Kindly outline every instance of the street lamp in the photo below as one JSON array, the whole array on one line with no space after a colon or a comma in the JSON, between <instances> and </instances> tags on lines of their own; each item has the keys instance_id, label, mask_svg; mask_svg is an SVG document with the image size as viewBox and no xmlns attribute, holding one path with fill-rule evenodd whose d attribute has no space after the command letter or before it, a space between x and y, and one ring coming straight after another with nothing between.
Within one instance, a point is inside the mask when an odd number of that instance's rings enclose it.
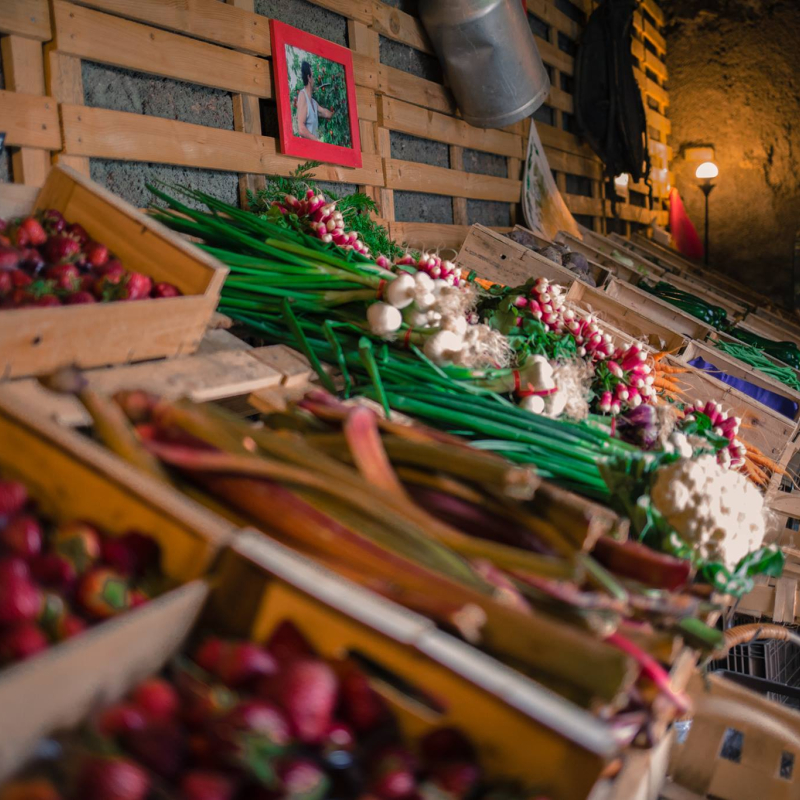
<instances>
[{"instance_id":1,"label":"street lamp","mask_svg":"<svg viewBox=\"0 0 800 800\"><path fill-rule=\"evenodd\" d=\"M708 161L702 163L697 167L695 175L699 183L699 187L704 194L705 198L705 218L704 241L704 265L709 266L709 196L715 185L712 181L719 175L719 169L715 163Z\"/></svg>"}]
</instances>

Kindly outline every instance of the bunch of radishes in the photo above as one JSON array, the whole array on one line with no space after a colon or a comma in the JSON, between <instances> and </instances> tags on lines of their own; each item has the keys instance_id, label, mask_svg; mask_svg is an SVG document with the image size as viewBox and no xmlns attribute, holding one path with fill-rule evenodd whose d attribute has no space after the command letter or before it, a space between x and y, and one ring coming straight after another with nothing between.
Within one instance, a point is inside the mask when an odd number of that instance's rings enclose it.
<instances>
[{"instance_id":1,"label":"bunch of radishes","mask_svg":"<svg viewBox=\"0 0 800 800\"><path fill-rule=\"evenodd\" d=\"M423 253L416 259L408 253L395 263L395 267L413 266L416 270L425 273L435 280L442 280L451 285L457 286L460 282L460 271L451 261L441 259L437 254ZM386 266L378 261L379 265Z\"/></svg>"},{"instance_id":2,"label":"bunch of radishes","mask_svg":"<svg viewBox=\"0 0 800 800\"><path fill-rule=\"evenodd\" d=\"M8 222L0 220L0 309L84 304L102 301L131 300L181 296L180 290L171 283L153 281L149 276L126 269L104 244L92 240L80 224L67 222L59 211L51 209Z\"/></svg>"},{"instance_id":3,"label":"bunch of radishes","mask_svg":"<svg viewBox=\"0 0 800 800\"><path fill-rule=\"evenodd\" d=\"M282 202L275 200L270 204L284 214L294 213L301 219L305 220L309 230L325 243L333 243L346 250L354 250L366 256L370 256L370 249L360 238L357 232L345 230L343 215L336 208L336 202L327 202L324 196L309 189L302 200L290 194L285 195ZM385 267L391 266L385 257L379 256L378 264Z\"/></svg>"},{"instance_id":4,"label":"bunch of radishes","mask_svg":"<svg viewBox=\"0 0 800 800\"><path fill-rule=\"evenodd\" d=\"M728 445L717 451L717 461L722 466L734 469L744 466L747 449L736 437L741 424L740 418L723 410L722 405L713 401L703 402L698 400L692 405L686 406L684 421L691 421L698 412L707 416L713 426L713 433L728 439Z\"/></svg>"},{"instance_id":5,"label":"bunch of radishes","mask_svg":"<svg viewBox=\"0 0 800 800\"><path fill-rule=\"evenodd\" d=\"M629 346L617 348L597 369L603 373L604 385L611 387L603 391L599 399L598 406L601 412L616 415L626 408L636 408L643 403L653 402L656 393L653 387L654 378L647 354L639 344L634 343Z\"/></svg>"},{"instance_id":6,"label":"bunch of radishes","mask_svg":"<svg viewBox=\"0 0 800 800\"><path fill-rule=\"evenodd\" d=\"M150 583L159 566L160 548L152 537L135 532L119 537L106 536L93 525L78 520L51 527L37 515L24 484L17 481L0 480L0 664L7 664L28 658L56 643L78 634L91 624L140 605L150 599L140 586L145 579Z\"/></svg>"},{"instance_id":7,"label":"bunch of radishes","mask_svg":"<svg viewBox=\"0 0 800 800\"><path fill-rule=\"evenodd\" d=\"M178 797L184 800L321 800L326 797L396 800L435 798L451 800L474 796L484 787L474 747L464 735L454 728L439 728L427 734L413 749L404 743L396 720L382 697L374 691L365 672L352 660L329 661L319 656L292 622L282 622L264 647L248 641L208 637L195 649L192 662L175 663L172 681L153 677L137 687L128 698L104 710L93 720L91 741L111 756L85 752L72 780L63 795L50 783L51 799L71 798L83 800L144 800L149 797Z\"/></svg>"}]
</instances>

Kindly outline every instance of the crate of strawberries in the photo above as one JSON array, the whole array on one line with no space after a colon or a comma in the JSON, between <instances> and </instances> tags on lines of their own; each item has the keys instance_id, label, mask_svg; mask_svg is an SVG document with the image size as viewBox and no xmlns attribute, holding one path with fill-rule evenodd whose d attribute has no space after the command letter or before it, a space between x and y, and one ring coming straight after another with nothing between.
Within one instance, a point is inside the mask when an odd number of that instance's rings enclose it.
<instances>
[{"instance_id":1,"label":"crate of strawberries","mask_svg":"<svg viewBox=\"0 0 800 800\"><path fill-rule=\"evenodd\" d=\"M16 195L4 203L4 188L0 185L0 378L39 374L69 364L91 367L190 353L197 347L216 304L227 269L223 265L107 191L66 167L54 167L31 208L22 211Z\"/></svg>"}]
</instances>

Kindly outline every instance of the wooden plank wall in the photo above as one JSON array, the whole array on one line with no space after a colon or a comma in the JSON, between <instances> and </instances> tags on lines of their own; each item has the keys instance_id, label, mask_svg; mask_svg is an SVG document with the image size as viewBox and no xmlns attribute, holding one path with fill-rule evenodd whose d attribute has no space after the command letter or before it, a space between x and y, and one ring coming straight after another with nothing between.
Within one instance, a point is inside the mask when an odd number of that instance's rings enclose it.
<instances>
[{"instance_id":1,"label":"wooden plank wall","mask_svg":"<svg viewBox=\"0 0 800 800\"><path fill-rule=\"evenodd\" d=\"M289 173L300 161L280 154L276 139L262 135L259 103L274 103L268 18L254 13L254 0L182 0L167 3L160 0L51 0L49 15L46 0L6 0L0 4L0 31L7 88L23 95L0 92L0 118L20 121L8 126L8 144L14 146L13 180L38 185L44 180L51 150L55 159L88 174L90 158L108 158L239 172L241 192L263 185L264 175ZM357 184L374 197L395 238L417 247L458 248L470 222L470 200L508 204L508 225L516 222L529 121L501 130L478 130L461 121L447 87L381 62L381 37L429 55L433 52L418 19L378 0L309 0L347 19L349 48L353 51L363 155L361 170L326 165L316 172L320 180ZM595 0L526 0L541 55L551 73L553 89L537 123L559 185L572 212L597 232L609 229L610 204L603 197L600 162L574 134L571 89L575 42ZM234 130L224 130L170 119L85 106L80 61L86 60L230 92L233 98ZM653 0L645 0L637 13L634 46L654 140L650 148L664 155L658 169L668 167L664 42L658 30L664 18ZM394 191L444 195L453 203L453 224L396 220ZM447 145L449 167L434 166L392 157L392 132ZM464 154L471 149L506 160L503 177L466 171ZM629 201L618 205L624 231L650 221L652 211L632 201L642 187L631 186Z\"/></svg>"}]
</instances>

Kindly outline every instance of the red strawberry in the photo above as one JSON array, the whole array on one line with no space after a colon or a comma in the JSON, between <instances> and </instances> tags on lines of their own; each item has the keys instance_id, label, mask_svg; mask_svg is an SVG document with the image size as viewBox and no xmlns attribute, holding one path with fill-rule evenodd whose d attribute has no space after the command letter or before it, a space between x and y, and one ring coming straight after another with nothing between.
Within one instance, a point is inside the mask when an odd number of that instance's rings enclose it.
<instances>
[{"instance_id":1,"label":"red strawberry","mask_svg":"<svg viewBox=\"0 0 800 800\"><path fill-rule=\"evenodd\" d=\"M210 636L200 647L195 655L195 661L225 684L234 688L241 686L259 677L277 674L278 666L274 658L260 647L249 641L227 641Z\"/></svg>"},{"instance_id":2,"label":"red strawberry","mask_svg":"<svg viewBox=\"0 0 800 800\"><path fill-rule=\"evenodd\" d=\"M38 626L30 621L9 628L0 632L0 660L7 662L14 662L26 659L47 648L48 644L47 638Z\"/></svg>"},{"instance_id":3,"label":"red strawberry","mask_svg":"<svg viewBox=\"0 0 800 800\"><path fill-rule=\"evenodd\" d=\"M0 480L0 517L7 517L15 514L22 510L28 500L28 493L24 484L18 481L8 480Z\"/></svg>"},{"instance_id":4,"label":"red strawberry","mask_svg":"<svg viewBox=\"0 0 800 800\"><path fill-rule=\"evenodd\" d=\"M55 631L56 637L59 641L63 641L73 637L83 632L87 628L87 624L79 617L73 614L67 614L57 623Z\"/></svg>"},{"instance_id":5,"label":"red strawberry","mask_svg":"<svg viewBox=\"0 0 800 800\"><path fill-rule=\"evenodd\" d=\"M21 252L15 248L5 245L0 244L0 271L10 271L16 269L21 259Z\"/></svg>"},{"instance_id":6,"label":"red strawberry","mask_svg":"<svg viewBox=\"0 0 800 800\"><path fill-rule=\"evenodd\" d=\"M49 209L42 213L42 221L45 228L51 235L54 234L63 232L66 227L66 222L62 214L58 211L54 209Z\"/></svg>"},{"instance_id":7,"label":"red strawberry","mask_svg":"<svg viewBox=\"0 0 800 800\"><path fill-rule=\"evenodd\" d=\"M88 291L79 290L71 293L64 298L64 305L89 304L96 303L97 300L93 294Z\"/></svg>"},{"instance_id":8,"label":"red strawberry","mask_svg":"<svg viewBox=\"0 0 800 800\"><path fill-rule=\"evenodd\" d=\"M10 519L7 525L0 533L0 540L9 550L25 559L30 559L36 556L41 552L43 540L42 527L34 516L26 514L20 514Z\"/></svg>"},{"instance_id":9,"label":"red strawberry","mask_svg":"<svg viewBox=\"0 0 800 800\"><path fill-rule=\"evenodd\" d=\"M106 737L113 737L131 732L131 731L144 729L147 724L146 717L138 707L131 703L121 702L107 708L97 717L96 726L99 733Z\"/></svg>"},{"instance_id":10,"label":"red strawberry","mask_svg":"<svg viewBox=\"0 0 800 800\"><path fill-rule=\"evenodd\" d=\"M29 246L36 247L43 245L47 240L47 235L44 229L38 220L34 217L27 217L19 224L18 228L17 237L19 238L21 232L24 232Z\"/></svg>"},{"instance_id":11,"label":"red strawberry","mask_svg":"<svg viewBox=\"0 0 800 800\"><path fill-rule=\"evenodd\" d=\"M130 595L131 609L137 608L145 604L150 601L151 597L147 595L144 591L135 588L131 590Z\"/></svg>"},{"instance_id":12,"label":"red strawberry","mask_svg":"<svg viewBox=\"0 0 800 800\"><path fill-rule=\"evenodd\" d=\"M224 717L224 724L238 731L258 734L267 738L276 745L282 746L290 744L291 736L288 720L282 711L275 704L261 700L253 699L241 702L228 712Z\"/></svg>"},{"instance_id":13,"label":"red strawberry","mask_svg":"<svg viewBox=\"0 0 800 800\"><path fill-rule=\"evenodd\" d=\"M5 302L6 307L17 308L23 308L31 306L35 297L31 294L23 289L15 289Z\"/></svg>"},{"instance_id":14,"label":"red strawberry","mask_svg":"<svg viewBox=\"0 0 800 800\"><path fill-rule=\"evenodd\" d=\"M130 587L126 577L115 571L101 567L94 567L82 577L77 587L76 598L81 609L95 619L104 619L112 617L131 608Z\"/></svg>"},{"instance_id":15,"label":"red strawberry","mask_svg":"<svg viewBox=\"0 0 800 800\"><path fill-rule=\"evenodd\" d=\"M20 257L20 267L31 273L37 273L45 267L45 262L38 250L31 248L21 252Z\"/></svg>"},{"instance_id":16,"label":"red strawberry","mask_svg":"<svg viewBox=\"0 0 800 800\"><path fill-rule=\"evenodd\" d=\"M194 770L186 773L181 780L180 787L182 800L232 800L236 788L234 783L230 777L218 772Z\"/></svg>"},{"instance_id":17,"label":"red strawberry","mask_svg":"<svg viewBox=\"0 0 800 800\"><path fill-rule=\"evenodd\" d=\"M41 593L29 579L15 578L0 583L0 625L10 625L34 620L40 611L42 600Z\"/></svg>"},{"instance_id":18,"label":"red strawberry","mask_svg":"<svg viewBox=\"0 0 800 800\"><path fill-rule=\"evenodd\" d=\"M7 296L13 290L13 282L10 272L0 271L0 298Z\"/></svg>"},{"instance_id":19,"label":"red strawberry","mask_svg":"<svg viewBox=\"0 0 800 800\"><path fill-rule=\"evenodd\" d=\"M128 273L121 299L132 300L138 300L148 298L152 289L153 284L151 278L141 273L133 272Z\"/></svg>"},{"instance_id":20,"label":"red strawberry","mask_svg":"<svg viewBox=\"0 0 800 800\"><path fill-rule=\"evenodd\" d=\"M115 274L119 274L121 275L125 273L125 269L120 261L114 258L111 258L103 264L95 267L94 271L98 276Z\"/></svg>"},{"instance_id":21,"label":"red strawberry","mask_svg":"<svg viewBox=\"0 0 800 800\"><path fill-rule=\"evenodd\" d=\"M293 660L314 656L314 651L307 639L291 621L285 620L279 624L270 637L266 645L267 651L274 656L279 663L283 665Z\"/></svg>"},{"instance_id":22,"label":"red strawberry","mask_svg":"<svg viewBox=\"0 0 800 800\"><path fill-rule=\"evenodd\" d=\"M431 774L432 781L451 798L462 798L469 795L480 779L480 770L475 763L458 761L440 765Z\"/></svg>"},{"instance_id":23,"label":"red strawberry","mask_svg":"<svg viewBox=\"0 0 800 800\"><path fill-rule=\"evenodd\" d=\"M141 710L145 717L152 722L164 723L175 718L180 707L180 699L174 687L166 680L159 678L152 678L145 681L138 686L131 697L132 703Z\"/></svg>"},{"instance_id":24,"label":"red strawberry","mask_svg":"<svg viewBox=\"0 0 800 800\"><path fill-rule=\"evenodd\" d=\"M128 733L124 738L127 749L132 753L141 764L167 780L171 780L177 777L183 770L188 753L188 741L184 734L174 725L158 727L148 727L142 730L135 730Z\"/></svg>"},{"instance_id":25,"label":"red strawberry","mask_svg":"<svg viewBox=\"0 0 800 800\"><path fill-rule=\"evenodd\" d=\"M353 662L347 662L342 666L341 681L341 700L343 716L358 732L366 732L372 730L386 718L387 708L384 701L375 691L370 684L366 675Z\"/></svg>"},{"instance_id":26,"label":"red strawberry","mask_svg":"<svg viewBox=\"0 0 800 800\"><path fill-rule=\"evenodd\" d=\"M49 238L44 246L43 253L48 263L55 265L68 262L74 260L80 251L80 245L76 239L67 235L54 235Z\"/></svg>"},{"instance_id":27,"label":"red strawberry","mask_svg":"<svg viewBox=\"0 0 800 800\"><path fill-rule=\"evenodd\" d=\"M89 236L85 229L78 223L72 223L67 226L67 233L76 239L81 246L85 245L89 240Z\"/></svg>"},{"instance_id":28,"label":"red strawberry","mask_svg":"<svg viewBox=\"0 0 800 800\"><path fill-rule=\"evenodd\" d=\"M95 527L88 523L80 521L73 521L68 523L60 525L54 534L52 542L54 551L58 554L66 557L74 564L79 574L83 573L99 559L101 552L101 536Z\"/></svg>"},{"instance_id":29,"label":"red strawberry","mask_svg":"<svg viewBox=\"0 0 800 800\"><path fill-rule=\"evenodd\" d=\"M124 292L125 273L118 273L114 272L103 275L94 282L92 290L97 298L102 301L110 301L115 299L120 294Z\"/></svg>"},{"instance_id":30,"label":"red strawberry","mask_svg":"<svg viewBox=\"0 0 800 800\"><path fill-rule=\"evenodd\" d=\"M287 800L321 800L326 794L330 784L329 779L318 765L309 759L295 757L280 761L277 766L277 772L282 786L281 797Z\"/></svg>"},{"instance_id":31,"label":"red strawberry","mask_svg":"<svg viewBox=\"0 0 800 800\"><path fill-rule=\"evenodd\" d=\"M77 570L72 562L63 556L53 553L44 553L31 560L31 571L35 579L43 585L63 592L70 591L74 586L78 576Z\"/></svg>"},{"instance_id":32,"label":"red strawberry","mask_svg":"<svg viewBox=\"0 0 800 800\"><path fill-rule=\"evenodd\" d=\"M33 278L29 275L21 270L15 270L10 273L12 281L13 287L17 289L24 288L31 285L33 282Z\"/></svg>"},{"instance_id":33,"label":"red strawberry","mask_svg":"<svg viewBox=\"0 0 800 800\"><path fill-rule=\"evenodd\" d=\"M283 673L278 676L279 696L296 736L304 743L317 743L323 738L330 725L338 693L338 684L336 676L330 666L320 659L306 659L292 662L287 665Z\"/></svg>"},{"instance_id":34,"label":"red strawberry","mask_svg":"<svg viewBox=\"0 0 800 800\"><path fill-rule=\"evenodd\" d=\"M45 274L48 279L54 281L57 288L65 291L72 292L77 290L80 284L80 274L78 268L74 264L68 263L50 267L46 270Z\"/></svg>"},{"instance_id":35,"label":"red strawberry","mask_svg":"<svg viewBox=\"0 0 800 800\"><path fill-rule=\"evenodd\" d=\"M120 539L135 556L136 561L135 572L140 575L150 569L159 567L161 559L161 547L159 543L153 536L135 531L129 531L123 535Z\"/></svg>"},{"instance_id":36,"label":"red strawberry","mask_svg":"<svg viewBox=\"0 0 800 800\"><path fill-rule=\"evenodd\" d=\"M128 576L133 576L136 571L137 561L135 552L119 537L108 536L101 539L101 558L104 563L121 573Z\"/></svg>"},{"instance_id":37,"label":"red strawberry","mask_svg":"<svg viewBox=\"0 0 800 800\"><path fill-rule=\"evenodd\" d=\"M101 267L106 264L109 258L109 252L107 247L101 243L92 241L87 244L84 249L84 253L89 266L95 268Z\"/></svg>"},{"instance_id":38,"label":"red strawberry","mask_svg":"<svg viewBox=\"0 0 800 800\"><path fill-rule=\"evenodd\" d=\"M356 740L354 730L344 723L339 721L333 721L326 732L323 741L323 746L326 751L349 751L354 748Z\"/></svg>"},{"instance_id":39,"label":"red strawberry","mask_svg":"<svg viewBox=\"0 0 800 800\"><path fill-rule=\"evenodd\" d=\"M66 606L63 598L58 594L54 592L42 592L42 604L36 621L43 630L49 635L56 636L56 632L61 622L66 615Z\"/></svg>"},{"instance_id":40,"label":"red strawberry","mask_svg":"<svg viewBox=\"0 0 800 800\"><path fill-rule=\"evenodd\" d=\"M31 301L30 305L37 307L56 307L61 305L59 298L54 295L43 295L38 297L34 297Z\"/></svg>"},{"instance_id":41,"label":"red strawberry","mask_svg":"<svg viewBox=\"0 0 800 800\"><path fill-rule=\"evenodd\" d=\"M423 759L429 767L445 761L463 761L474 762L477 756L474 746L469 740L459 729L452 727L442 727L434 730L425 735L420 742L420 749Z\"/></svg>"},{"instance_id":42,"label":"red strawberry","mask_svg":"<svg viewBox=\"0 0 800 800\"><path fill-rule=\"evenodd\" d=\"M0 559L0 584L17 579L26 580L30 580L30 570L28 564L22 559L17 556L7 556Z\"/></svg>"},{"instance_id":43,"label":"red strawberry","mask_svg":"<svg viewBox=\"0 0 800 800\"><path fill-rule=\"evenodd\" d=\"M79 789L76 796L84 800L145 800L150 788L150 781L146 772L134 762L125 758L93 756L85 759L81 767L78 782Z\"/></svg>"},{"instance_id":44,"label":"red strawberry","mask_svg":"<svg viewBox=\"0 0 800 800\"><path fill-rule=\"evenodd\" d=\"M155 283L152 289L151 296L155 298L164 298L181 296L182 292L177 287L172 284L164 282L158 282L160 283Z\"/></svg>"}]
</instances>

